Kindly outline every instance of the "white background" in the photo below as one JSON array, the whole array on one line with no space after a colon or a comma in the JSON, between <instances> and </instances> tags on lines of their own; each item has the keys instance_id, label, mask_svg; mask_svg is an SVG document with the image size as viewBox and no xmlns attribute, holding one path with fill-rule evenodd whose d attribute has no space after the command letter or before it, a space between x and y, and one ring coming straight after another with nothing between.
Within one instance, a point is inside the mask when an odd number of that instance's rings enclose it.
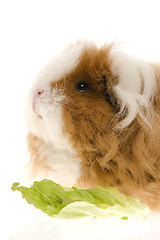
<instances>
[{"instance_id":1,"label":"white background","mask_svg":"<svg viewBox=\"0 0 160 240\"><path fill-rule=\"evenodd\" d=\"M48 240L52 239L56 240L69 239L134 239L156 240L160 239L160 233L159 231L160 215L150 216L148 222L134 221L123 222L118 220L80 221L56 221L46 216L39 211L25 203L18 194L11 192L10 188L13 182L19 180L23 175L22 167L28 162L28 157L26 153L25 138L26 133L25 124L23 116L25 97L32 81L42 66L56 53L65 47L67 43L71 43L78 39L88 39L101 44L115 40L119 42L129 51L137 55L150 61L160 61L160 1L151 0L153 1L145 0L103 0L74 1L66 0L50 1L46 0L42 1L30 0L0 0L0 123L1 157L0 180L1 186L0 190L2 227L0 233L0 238L4 240L9 239L9 235L12 235L12 239L26 239L30 240L43 239ZM13 237L17 233L17 238Z\"/></svg>"}]
</instances>

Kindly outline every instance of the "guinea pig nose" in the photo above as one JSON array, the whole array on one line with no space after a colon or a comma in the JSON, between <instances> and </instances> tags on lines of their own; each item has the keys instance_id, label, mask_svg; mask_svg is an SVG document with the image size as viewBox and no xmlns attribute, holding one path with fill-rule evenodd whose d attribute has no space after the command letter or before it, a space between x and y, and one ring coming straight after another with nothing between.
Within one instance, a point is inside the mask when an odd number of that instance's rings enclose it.
<instances>
[{"instance_id":1,"label":"guinea pig nose","mask_svg":"<svg viewBox=\"0 0 160 240\"><path fill-rule=\"evenodd\" d=\"M37 94L37 98L39 96L43 96L42 95L44 92L44 90L38 90L36 96Z\"/></svg>"}]
</instances>

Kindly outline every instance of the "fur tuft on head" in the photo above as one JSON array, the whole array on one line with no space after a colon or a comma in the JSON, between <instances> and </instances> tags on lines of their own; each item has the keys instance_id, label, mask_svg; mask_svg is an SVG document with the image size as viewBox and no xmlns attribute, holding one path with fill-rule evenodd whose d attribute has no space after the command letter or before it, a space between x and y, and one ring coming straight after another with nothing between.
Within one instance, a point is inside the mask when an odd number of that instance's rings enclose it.
<instances>
[{"instance_id":1,"label":"fur tuft on head","mask_svg":"<svg viewBox=\"0 0 160 240\"><path fill-rule=\"evenodd\" d=\"M147 117L146 112L149 113L151 109L151 102L154 98L156 91L156 79L154 71L150 64L146 63L146 62L136 58L129 56L121 51L116 51L113 47L111 53L111 58L112 64L111 69L114 74L118 76L118 84L113 87L113 91L114 91L118 100L120 108L119 115L125 114L125 118L120 123L121 128L127 127L135 118L139 114L145 121L149 123Z\"/></svg>"}]
</instances>

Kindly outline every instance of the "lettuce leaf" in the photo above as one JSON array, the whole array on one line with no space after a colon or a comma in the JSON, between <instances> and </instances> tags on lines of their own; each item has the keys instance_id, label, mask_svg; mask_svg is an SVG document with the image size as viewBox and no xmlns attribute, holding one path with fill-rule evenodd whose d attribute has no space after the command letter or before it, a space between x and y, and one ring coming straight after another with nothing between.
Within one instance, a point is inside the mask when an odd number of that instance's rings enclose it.
<instances>
[{"instance_id":1,"label":"lettuce leaf","mask_svg":"<svg viewBox=\"0 0 160 240\"><path fill-rule=\"evenodd\" d=\"M56 183L47 179L40 181L35 181L31 187L29 188L23 186L19 186L19 183L14 183L11 188L13 191L17 191L21 192L22 196L29 204L33 204L36 208L40 209L47 214L52 217L65 218L74 218L91 216L92 217L118 217L126 220L129 217L137 216L140 217L145 218L150 211L148 207L140 202L139 200L132 197L129 197L119 192L116 187L106 187L96 186L92 189L81 189L76 186L69 188L63 187Z\"/></svg>"}]
</instances>

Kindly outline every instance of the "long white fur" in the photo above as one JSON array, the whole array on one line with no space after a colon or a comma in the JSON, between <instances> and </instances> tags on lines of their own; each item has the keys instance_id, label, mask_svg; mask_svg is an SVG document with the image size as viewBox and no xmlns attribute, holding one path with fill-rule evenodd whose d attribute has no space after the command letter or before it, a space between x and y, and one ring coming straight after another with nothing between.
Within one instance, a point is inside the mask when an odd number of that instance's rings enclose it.
<instances>
[{"instance_id":1,"label":"long white fur","mask_svg":"<svg viewBox=\"0 0 160 240\"><path fill-rule=\"evenodd\" d=\"M62 78L73 69L75 68L78 62L79 57L81 54L83 47L85 43L83 42L66 49L62 53L51 60L41 71L33 83L30 91L27 98L26 105L25 113L27 122L28 130L32 132L33 134L42 138L46 141L53 142L57 136L61 136L60 129L62 129L61 106L61 102L65 97L60 89L55 89L51 91L50 83L58 80ZM37 115L33 110L33 102L36 94L39 90L45 92L38 98L37 96L36 108L40 115L43 115L43 119L46 121L41 121ZM54 128L55 132L52 137L50 135ZM55 126L52 126L54 121ZM65 83L65 77L64 79L64 85ZM47 136L45 135L47 130Z\"/></svg>"},{"instance_id":2,"label":"long white fur","mask_svg":"<svg viewBox=\"0 0 160 240\"><path fill-rule=\"evenodd\" d=\"M28 131L29 132L38 137L44 141L44 143L39 150L40 157L47 159L48 170L39 169L38 173L39 179L44 178L49 178L65 186L71 186L75 184L80 175L81 168L80 167L80 160L74 155L76 154L72 147L72 144L69 140L68 136L64 136L63 131L63 125L61 113L61 103L65 100L65 96L63 94L60 89L54 89L53 88L51 92L50 82L57 81L62 78L73 69L75 68L83 48L84 43L81 43L74 46L63 51L62 54L56 57L43 69L35 80L28 95L27 100L25 112ZM44 91L39 97L37 94L38 91ZM33 109L33 102L36 109L36 113ZM42 119L37 115L41 115L43 119Z\"/></svg>"},{"instance_id":3,"label":"long white fur","mask_svg":"<svg viewBox=\"0 0 160 240\"><path fill-rule=\"evenodd\" d=\"M46 143L44 142L40 147L38 150L40 155L43 159L46 159L45 164L48 168L41 168L37 169L37 175L35 176L36 180L49 179L53 180L55 182L67 187L72 187L77 181L81 174L80 159L76 157L76 155L74 151L68 148L68 147L67 143L65 148L63 148L59 147L53 144L48 142ZM32 170L32 162L30 162L30 164L27 169L30 180L35 180L30 174Z\"/></svg>"},{"instance_id":4,"label":"long white fur","mask_svg":"<svg viewBox=\"0 0 160 240\"><path fill-rule=\"evenodd\" d=\"M148 122L147 116L143 115L146 110L149 114L151 104L150 104L155 94L156 88L156 79L155 74L151 65L139 59L129 56L126 54L119 51L115 51L114 48L111 53L112 65L111 69L114 74L118 76L118 83L113 89L119 101L120 105L120 110L119 114L122 114L127 108L128 112L124 120L120 123L120 127L122 128L126 127L133 121L137 114L141 115L142 118L147 122Z\"/></svg>"}]
</instances>

